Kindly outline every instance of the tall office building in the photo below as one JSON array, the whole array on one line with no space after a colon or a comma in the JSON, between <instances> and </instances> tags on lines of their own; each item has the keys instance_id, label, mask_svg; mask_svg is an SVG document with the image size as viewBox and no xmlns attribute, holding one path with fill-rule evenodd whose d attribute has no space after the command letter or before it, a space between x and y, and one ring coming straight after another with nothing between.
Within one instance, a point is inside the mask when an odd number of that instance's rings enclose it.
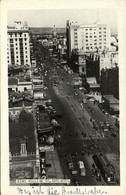
<instances>
[{"instance_id":1,"label":"tall office building","mask_svg":"<svg viewBox=\"0 0 126 195\"><path fill-rule=\"evenodd\" d=\"M66 27L67 35L67 42L68 54L68 58L70 58L73 49L83 50L85 52L92 52L98 50L96 49L103 51L101 50L109 49L110 45L110 29L108 25L106 24L101 24L97 23L93 24L83 25L78 22L71 22L67 21Z\"/></svg>"},{"instance_id":2,"label":"tall office building","mask_svg":"<svg viewBox=\"0 0 126 195\"><path fill-rule=\"evenodd\" d=\"M11 65L29 65L30 67L30 54L29 33L28 27L26 22L15 21L14 23L14 27L8 27L7 40L7 62L8 66Z\"/></svg>"}]
</instances>

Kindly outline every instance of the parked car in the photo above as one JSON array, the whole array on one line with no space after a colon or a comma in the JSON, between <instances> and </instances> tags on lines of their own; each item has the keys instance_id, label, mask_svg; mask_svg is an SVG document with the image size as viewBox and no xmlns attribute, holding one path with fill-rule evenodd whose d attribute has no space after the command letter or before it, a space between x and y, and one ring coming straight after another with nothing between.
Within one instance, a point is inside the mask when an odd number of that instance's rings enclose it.
<instances>
[{"instance_id":1,"label":"parked car","mask_svg":"<svg viewBox=\"0 0 126 195\"><path fill-rule=\"evenodd\" d=\"M117 136L116 132L114 132L110 134L112 135L110 136L116 137Z\"/></svg>"},{"instance_id":2,"label":"parked car","mask_svg":"<svg viewBox=\"0 0 126 195\"><path fill-rule=\"evenodd\" d=\"M79 186L80 184L80 182L79 181L74 179L73 182L73 183L75 186Z\"/></svg>"}]
</instances>

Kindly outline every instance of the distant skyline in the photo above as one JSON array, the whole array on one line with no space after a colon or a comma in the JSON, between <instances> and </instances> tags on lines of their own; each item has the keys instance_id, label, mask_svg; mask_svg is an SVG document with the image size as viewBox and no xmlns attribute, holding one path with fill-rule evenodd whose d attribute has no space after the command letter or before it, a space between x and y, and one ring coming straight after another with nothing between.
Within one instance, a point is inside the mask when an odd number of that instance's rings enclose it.
<instances>
[{"instance_id":1,"label":"distant skyline","mask_svg":"<svg viewBox=\"0 0 126 195\"><path fill-rule=\"evenodd\" d=\"M81 24L89 24L94 23L97 21L99 21L99 23L109 24L111 29L117 31L117 11L116 9L106 8L104 8L99 9L52 9L32 10L9 10L8 13L8 20L7 24L10 26L14 26L14 21L27 21L29 27L53 27L54 25L58 28L62 27L65 28L66 26L66 22L67 20L74 21L80 21Z\"/></svg>"}]
</instances>

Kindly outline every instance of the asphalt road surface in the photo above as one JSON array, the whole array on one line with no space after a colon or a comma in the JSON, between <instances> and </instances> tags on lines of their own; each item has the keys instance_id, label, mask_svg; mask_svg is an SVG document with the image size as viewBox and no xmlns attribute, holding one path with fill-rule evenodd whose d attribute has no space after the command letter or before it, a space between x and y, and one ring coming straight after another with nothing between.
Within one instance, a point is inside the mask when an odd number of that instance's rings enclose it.
<instances>
[{"instance_id":1,"label":"asphalt road surface","mask_svg":"<svg viewBox=\"0 0 126 195\"><path fill-rule=\"evenodd\" d=\"M62 145L56 148L58 152L60 160L64 175L66 178L70 178L73 181L73 179L77 179L81 185L106 185L103 179L100 182L96 180L96 178L92 176L92 155L96 153L97 151L105 154L108 153L115 153L115 154L119 153L119 135L112 137L110 131L104 133L104 137L94 129L90 120L92 117L98 122L105 121L109 121L113 126L114 124L114 119L110 116L107 118L98 107L91 102L89 102L82 107L80 103L80 99L82 99L85 95L77 89L75 90L73 86L74 80L75 80L74 76L70 75L60 68L57 68L54 63L48 61L46 64L46 69L48 66L51 70L44 78L47 84L48 90L46 91L47 95L52 101L52 103L57 112L63 114L63 118L59 119L58 121L62 127L62 131L58 132L60 133L60 139L57 134L56 138L61 141ZM77 152L77 156L72 157L75 167L78 172L77 176L72 176L68 168L67 161L71 153ZM86 176L80 176L79 169L77 163L79 160L83 160L86 168ZM58 82L57 86L53 86L54 78ZM94 109L94 113L91 113L88 107L90 106ZM114 126L114 130L118 131L117 127ZM86 137L83 136L84 133L86 133ZM72 186L74 183L72 182ZM75 94L76 91L76 96Z\"/></svg>"}]
</instances>

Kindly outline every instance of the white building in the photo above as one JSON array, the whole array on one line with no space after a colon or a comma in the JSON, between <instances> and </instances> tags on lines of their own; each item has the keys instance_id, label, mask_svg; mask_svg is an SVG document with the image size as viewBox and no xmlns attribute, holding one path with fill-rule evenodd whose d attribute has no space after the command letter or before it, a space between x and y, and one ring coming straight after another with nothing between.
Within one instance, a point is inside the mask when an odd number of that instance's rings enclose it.
<instances>
[{"instance_id":1,"label":"white building","mask_svg":"<svg viewBox=\"0 0 126 195\"><path fill-rule=\"evenodd\" d=\"M100 54L99 58L100 66L100 71L103 69L108 68L109 69L117 66L118 64L118 51L112 52L108 51L110 52L105 52L104 54Z\"/></svg>"},{"instance_id":2,"label":"white building","mask_svg":"<svg viewBox=\"0 0 126 195\"><path fill-rule=\"evenodd\" d=\"M110 29L108 25L107 24L103 24L95 23L96 24L83 25L78 22L71 22L67 21L67 41L68 51L68 55L69 59L71 57L71 53L73 49L77 49L82 50L85 52L90 52L98 50L96 49L103 51L101 50L109 49L110 45Z\"/></svg>"},{"instance_id":3,"label":"white building","mask_svg":"<svg viewBox=\"0 0 126 195\"><path fill-rule=\"evenodd\" d=\"M14 27L12 28L8 27L7 40L7 64L10 65L29 65L30 67L30 54L29 33L28 27L26 22L23 23L19 21L20 22L16 21L15 23L14 21Z\"/></svg>"}]
</instances>

